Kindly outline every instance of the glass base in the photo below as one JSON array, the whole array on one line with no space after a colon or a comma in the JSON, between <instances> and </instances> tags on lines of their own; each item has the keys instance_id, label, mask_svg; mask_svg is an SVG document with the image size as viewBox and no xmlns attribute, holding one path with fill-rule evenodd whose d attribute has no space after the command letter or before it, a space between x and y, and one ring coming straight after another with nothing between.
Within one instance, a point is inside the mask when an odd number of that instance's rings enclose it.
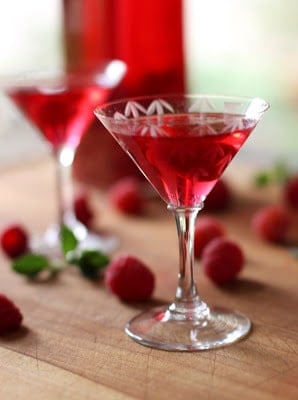
<instances>
[{"instance_id":1,"label":"glass base","mask_svg":"<svg viewBox=\"0 0 298 400\"><path fill-rule=\"evenodd\" d=\"M80 233L74 231L80 242L78 248L81 249L97 250L102 252L108 254L114 251L119 245L119 241L117 237L106 235L102 236L91 232L84 228ZM62 255L60 240L59 235L59 226L55 226L50 228L40 237L34 237L30 244L32 251L52 257L61 257Z\"/></svg>"},{"instance_id":2,"label":"glass base","mask_svg":"<svg viewBox=\"0 0 298 400\"><path fill-rule=\"evenodd\" d=\"M239 340L248 334L251 328L251 322L247 317L237 312L218 307L210 308L208 314L200 318L177 320L168 307L164 306L139 314L126 325L125 330L128 335L137 342L146 346L171 351L195 351L211 349L225 346L233 343Z\"/></svg>"}]
</instances>

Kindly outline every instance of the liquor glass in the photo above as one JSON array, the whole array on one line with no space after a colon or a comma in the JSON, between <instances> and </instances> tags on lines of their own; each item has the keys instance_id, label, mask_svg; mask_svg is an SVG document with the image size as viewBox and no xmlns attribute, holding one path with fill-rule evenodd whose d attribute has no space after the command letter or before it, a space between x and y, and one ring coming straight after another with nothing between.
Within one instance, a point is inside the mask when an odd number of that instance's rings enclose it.
<instances>
[{"instance_id":1,"label":"liquor glass","mask_svg":"<svg viewBox=\"0 0 298 400\"><path fill-rule=\"evenodd\" d=\"M232 97L216 95L167 95L155 97L145 97L126 99L97 106L95 114L124 150L132 159L166 204L175 217L178 233L180 260L177 289L174 301L170 304L143 312L128 322L125 328L126 333L137 342L155 348L167 350L189 351L202 350L220 347L237 341L247 335L251 327L251 321L240 312L220 307L209 307L200 297L195 279L193 246L195 222L198 213L203 207L206 197L257 124L264 113L269 107L268 103L260 98Z\"/></svg>"},{"instance_id":2,"label":"liquor glass","mask_svg":"<svg viewBox=\"0 0 298 400\"><path fill-rule=\"evenodd\" d=\"M107 252L112 251L117 244L117 239L113 236L102 236L90 232L85 225L78 221L75 215L73 204L74 198L72 176L72 166L77 148L83 136L94 117L93 108L107 100L114 89L120 82L125 73L126 67L124 63L118 60L113 60L100 64L97 69L90 71L65 72L41 71L37 73L33 72L15 77L6 77L3 87L6 94L29 121L33 123L49 144L55 160L57 182L58 224L49 228L41 237L34 237L31 244L33 250L44 254L61 255L60 236L60 226L65 225L71 229L79 241L79 247L84 248L95 248Z\"/></svg>"}]
</instances>

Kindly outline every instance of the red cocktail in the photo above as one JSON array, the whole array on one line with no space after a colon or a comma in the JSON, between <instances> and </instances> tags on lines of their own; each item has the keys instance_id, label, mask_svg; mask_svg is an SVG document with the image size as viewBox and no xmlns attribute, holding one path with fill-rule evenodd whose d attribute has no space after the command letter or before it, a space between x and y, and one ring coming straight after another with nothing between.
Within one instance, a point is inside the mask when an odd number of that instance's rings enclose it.
<instances>
[{"instance_id":1,"label":"red cocktail","mask_svg":"<svg viewBox=\"0 0 298 400\"><path fill-rule=\"evenodd\" d=\"M234 342L247 334L251 326L249 319L241 313L221 308L212 308L202 301L198 293L194 278L194 262L193 247L195 220L198 213L203 207L205 199L223 172L255 127L263 114L269 106L263 99L220 96L178 96L170 95L159 98L147 97L130 99L111 103L96 108L95 113L98 118L132 159L164 200L175 217L178 231L180 256L179 280L174 302L168 306L159 307L139 315L127 324L126 329L127 334L141 344L162 349L188 351L209 349L226 345Z\"/></svg>"},{"instance_id":2,"label":"red cocktail","mask_svg":"<svg viewBox=\"0 0 298 400\"><path fill-rule=\"evenodd\" d=\"M26 118L34 124L49 143L57 164L57 178L59 223L57 227L49 229L42 239L35 240L33 246L36 250L47 253L60 253L59 228L62 224L70 227L80 241L82 247L95 247L108 252L116 243L114 238L102 238L88 232L87 228L76 219L73 209L73 195L71 169L77 147L86 131L94 116L92 111L96 104L100 104L107 100L112 91L121 80L125 71L125 65L119 61L112 61L101 66L99 70L90 72L62 73L51 75L40 74L39 76L32 74L7 83L6 93L18 108L22 111Z\"/></svg>"}]
</instances>

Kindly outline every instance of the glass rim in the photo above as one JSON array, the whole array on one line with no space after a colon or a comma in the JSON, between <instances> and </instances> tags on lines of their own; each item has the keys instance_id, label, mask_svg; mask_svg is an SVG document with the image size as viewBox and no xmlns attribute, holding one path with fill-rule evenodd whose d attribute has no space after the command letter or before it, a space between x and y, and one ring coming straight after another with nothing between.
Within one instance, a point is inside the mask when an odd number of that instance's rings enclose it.
<instances>
[{"instance_id":1,"label":"glass rim","mask_svg":"<svg viewBox=\"0 0 298 400\"><path fill-rule=\"evenodd\" d=\"M29 89L39 86L43 86L54 87L58 85L64 85L65 81L72 84L71 85L79 87L84 85L92 80L96 84L100 85L107 88L112 88L118 85L121 81L127 70L127 66L123 61L116 59L107 59L98 63L97 67L91 68L86 68L75 70L67 70L64 66L57 68L44 68L23 70L18 73L5 75L5 74L0 75L0 90L4 92L20 88Z\"/></svg>"},{"instance_id":2,"label":"glass rim","mask_svg":"<svg viewBox=\"0 0 298 400\"><path fill-rule=\"evenodd\" d=\"M258 101L264 105L255 113L262 114L270 108L270 103L261 97L257 96L246 96L236 95L209 93L159 93L161 94L151 95L129 96L117 99L100 104L95 107L94 112L95 115L102 118L113 120L113 116L108 115L103 111L112 107L132 101L146 101L162 99L195 99L203 98L228 100L233 101L239 101L248 103L254 101ZM135 117L132 119L136 120L140 117Z\"/></svg>"}]
</instances>

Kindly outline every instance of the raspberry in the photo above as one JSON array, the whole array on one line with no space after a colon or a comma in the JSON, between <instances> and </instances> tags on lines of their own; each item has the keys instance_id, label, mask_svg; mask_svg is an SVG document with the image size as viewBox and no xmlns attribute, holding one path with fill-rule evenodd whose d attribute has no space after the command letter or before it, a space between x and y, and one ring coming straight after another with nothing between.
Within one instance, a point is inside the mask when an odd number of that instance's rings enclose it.
<instances>
[{"instance_id":1,"label":"raspberry","mask_svg":"<svg viewBox=\"0 0 298 400\"><path fill-rule=\"evenodd\" d=\"M255 232L262 238L268 241L273 242L280 243L284 241L290 224L290 218L287 210L280 206L266 206L264 207L254 214L251 225L254 232Z\"/></svg>"},{"instance_id":2,"label":"raspberry","mask_svg":"<svg viewBox=\"0 0 298 400\"><path fill-rule=\"evenodd\" d=\"M204 203L204 209L207 211L221 211L227 208L230 202L231 198L231 192L229 187L225 181L223 180L218 180L216 184L213 188L212 190L207 197Z\"/></svg>"},{"instance_id":3,"label":"raspberry","mask_svg":"<svg viewBox=\"0 0 298 400\"><path fill-rule=\"evenodd\" d=\"M74 210L76 218L87 227L89 227L94 216L91 208L88 202L87 196L83 194L78 196L77 196L74 201Z\"/></svg>"},{"instance_id":4,"label":"raspberry","mask_svg":"<svg viewBox=\"0 0 298 400\"><path fill-rule=\"evenodd\" d=\"M220 237L214 239L203 249L201 265L204 273L215 283L220 285L234 280L238 274L243 269L244 261L244 256L242 251L238 244L230 240Z\"/></svg>"},{"instance_id":5,"label":"raspberry","mask_svg":"<svg viewBox=\"0 0 298 400\"><path fill-rule=\"evenodd\" d=\"M297 209L298 207L298 176L292 176L285 184L283 190L284 197L286 204L292 207Z\"/></svg>"},{"instance_id":6,"label":"raspberry","mask_svg":"<svg viewBox=\"0 0 298 400\"><path fill-rule=\"evenodd\" d=\"M200 258L203 250L208 243L213 239L217 237L223 236L225 232L223 227L219 220L212 217L206 216L202 216L204 217L199 217L196 223L195 229L194 252L196 258Z\"/></svg>"},{"instance_id":7,"label":"raspberry","mask_svg":"<svg viewBox=\"0 0 298 400\"><path fill-rule=\"evenodd\" d=\"M0 334L2 334L16 330L20 327L21 323L22 323L23 317L20 311L12 301L4 295L0 293Z\"/></svg>"},{"instance_id":8,"label":"raspberry","mask_svg":"<svg viewBox=\"0 0 298 400\"><path fill-rule=\"evenodd\" d=\"M20 225L15 224L8 227L2 232L1 237L1 245L2 249L6 255L10 258L16 258L24 254L28 251L28 235L25 229Z\"/></svg>"},{"instance_id":9,"label":"raspberry","mask_svg":"<svg viewBox=\"0 0 298 400\"><path fill-rule=\"evenodd\" d=\"M120 180L111 186L108 193L108 197L111 203L115 208L124 213L134 215L140 214L143 208L144 204L144 199L142 195L140 185L137 179L131 177L127 177Z\"/></svg>"},{"instance_id":10,"label":"raspberry","mask_svg":"<svg viewBox=\"0 0 298 400\"><path fill-rule=\"evenodd\" d=\"M142 262L133 256L127 255L129 256L120 256L112 261L108 266L105 273L105 283L109 289L123 301L144 301L150 298L154 289L155 282L155 278L151 270Z\"/></svg>"}]
</instances>

